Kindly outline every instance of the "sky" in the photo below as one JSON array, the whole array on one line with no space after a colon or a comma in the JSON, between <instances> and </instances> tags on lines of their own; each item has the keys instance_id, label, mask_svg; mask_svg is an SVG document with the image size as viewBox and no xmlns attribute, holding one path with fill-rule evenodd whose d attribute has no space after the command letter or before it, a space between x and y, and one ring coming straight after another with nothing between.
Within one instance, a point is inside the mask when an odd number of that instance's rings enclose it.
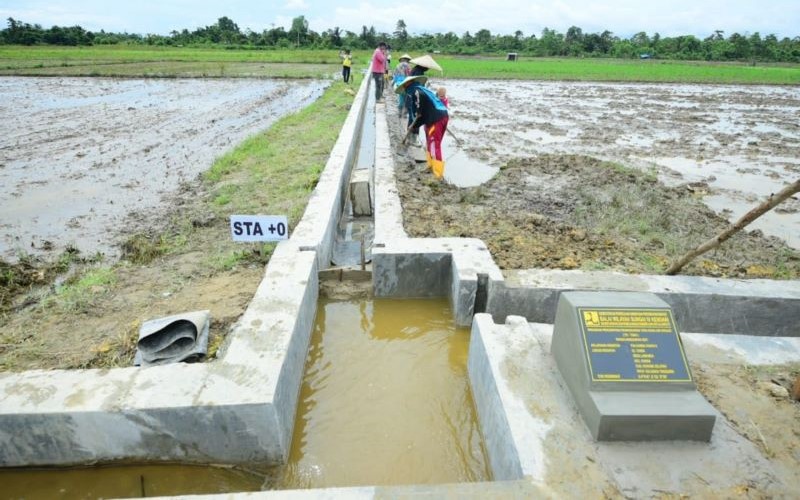
<instances>
[{"instance_id":1,"label":"sky","mask_svg":"<svg viewBox=\"0 0 800 500\"><path fill-rule=\"evenodd\" d=\"M718 29L727 34L776 34L779 38L800 36L800 0L675 0L663 1L633 0L410 0L403 1L277 0L160 0L156 2L144 0L0 0L0 16L4 28L8 17L45 27L79 25L88 30L167 35L173 30L194 29L214 24L219 17L228 16L243 30L248 29L257 32L279 26L289 29L293 18L303 15L309 22L309 29L319 32L336 27L359 33L363 26L374 26L378 32L392 33L401 18L411 34L455 32L458 36L487 28L493 34L513 34L519 29L525 36L538 35L546 27L565 33L570 26L578 26L586 33L609 31L625 39L640 31L665 36L694 35L704 39Z\"/></svg>"}]
</instances>

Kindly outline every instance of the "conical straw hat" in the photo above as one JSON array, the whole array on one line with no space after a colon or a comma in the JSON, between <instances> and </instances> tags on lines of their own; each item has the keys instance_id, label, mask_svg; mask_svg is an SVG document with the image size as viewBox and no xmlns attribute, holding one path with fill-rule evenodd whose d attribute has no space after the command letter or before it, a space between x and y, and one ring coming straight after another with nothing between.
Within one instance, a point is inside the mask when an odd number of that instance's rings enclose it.
<instances>
[{"instance_id":1,"label":"conical straw hat","mask_svg":"<svg viewBox=\"0 0 800 500\"><path fill-rule=\"evenodd\" d=\"M441 67L431 56L426 54L426 55L415 58L410 60L410 63L430 69L434 69L439 71L443 71Z\"/></svg>"},{"instance_id":2,"label":"conical straw hat","mask_svg":"<svg viewBox=\"0 0 800 500\"><path fill-rule=\"evenodd\" d=\"M405 78L402 82L397 85L395 89L395 93L399 94L403 93L408 85L414 82L418 82L424 84L429 79L423 75L418 75L416 76L410 76Z\"/></svg>"}]
</instances>

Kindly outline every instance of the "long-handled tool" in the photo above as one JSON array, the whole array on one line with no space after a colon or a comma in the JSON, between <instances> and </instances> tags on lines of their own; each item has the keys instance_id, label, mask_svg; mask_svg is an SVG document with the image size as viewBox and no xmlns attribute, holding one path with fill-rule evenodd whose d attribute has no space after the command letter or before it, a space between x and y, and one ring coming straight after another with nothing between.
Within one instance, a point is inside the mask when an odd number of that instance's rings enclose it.
<instances>
[{"instance_id":1,"label":"long-handled tool","mask_svg":"<svg viewBox=\"0 0 800 500\"><path fill-rule=\"evenodd\" d=\"M420 115L418 115L412 123L407 129L407 131L402 141L402 143L404 146L407 142L420 118Z\"/></svg>"},{"instance_id":2,"label":"long-handled tool","mask_svg":"<svg viewBox=\"0 0 800 500\"><path fill-rule=\"evenodd\" d=\"M450 129L451 128L446 128L446 132L450 134L450 135L455 141L458 147L462 147L463 143L463 141L458 138Z\"/></svg>"}]
</instances>

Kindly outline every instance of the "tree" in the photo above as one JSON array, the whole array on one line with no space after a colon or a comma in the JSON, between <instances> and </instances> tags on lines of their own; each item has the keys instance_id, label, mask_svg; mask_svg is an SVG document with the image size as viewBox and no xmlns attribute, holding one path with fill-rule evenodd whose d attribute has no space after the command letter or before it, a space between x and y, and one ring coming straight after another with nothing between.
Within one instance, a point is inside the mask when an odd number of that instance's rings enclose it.
<instances>
[{"instance_id":1,"label":"tree","mask_svg":"<svg viewBox=\"0 0 800 500\"><path fill-rule=\"evenodd\" d=\"M377 37L375 28L371 25L368 29L366 26L362 26L362 31L359 37L361 41L361 48L373 48L377 46Z\"/></svg>"},{"instance_id":2,"label":"tree","mask_svg":"<svg viewBox=\"0 0 800 500\"><path fill-rule=\"evenodd\" d=\"M301 44L301 39L305 39L308 34L308 22L303 15L293 18L291 28L289 32L292 38L292 39L296 39L298 48Z\"/></svg>"},{"instance_id":3,"label":"tree","mask_svg":"<svg viewBox=\"0 0 800 500\"><path fill-rule=\"evenodd\" d=\"M491 32L487 29L481 29L474 34L475 41L479 49L488 50L491 48L491 44L492 38Z\"/></svg>"},{"instance_id":4,"label":"tree","mask_svg":"<svg viewBox=\"0 0 800 500\"><path fill-rule=\"evenodd\" d=\"M408 35L406 23L401 18L397 22L395 30L393 34L397 44L401 47L405 47L408 41Z\"/></svg>"},{"instance_id":5,"label":"tree","mask_svg":"<svg viewBox=\"0 0 800 500\"><path fill-rule=\"evenodd\" d=\"M564 43L566 50L569 55L578 55L585 50L592 53L595 44L593 40L588 40L589 48L587 48L581 28L572 25L567 31L564 37Z\"/></svg>"},{"instance_id":6,"label":"tree","mask_svg":"<svg viewBox=\"0 0 800 500\"><path fill-rule=\"evenodd\" d=\"M564 37L554 30L547 28L543 28L539 44L540 50L539 55L548 56L564 55Z\"/></svg>"},{"instance_id":7,"label":"tree","mask_svg":"<svg viewBox=\"0 0 800 500\"><path fill-rule=\"evenodd\" d=\"M328 36L330 43L333 47L342 47L341 29L338 26L328 32Z\"/></svg>"},{"instance_id":8,"label":"tree","mask_svg":"<svg viewBox=\"0 0 800 500\"><path fill-rule=\"evenodd\" d=\"M737 59L746 59L750 57L751 50L750 44L747 38L737 33L733 33L728 40L734 47L734 57Z\"/></svg>"}]
</instances>

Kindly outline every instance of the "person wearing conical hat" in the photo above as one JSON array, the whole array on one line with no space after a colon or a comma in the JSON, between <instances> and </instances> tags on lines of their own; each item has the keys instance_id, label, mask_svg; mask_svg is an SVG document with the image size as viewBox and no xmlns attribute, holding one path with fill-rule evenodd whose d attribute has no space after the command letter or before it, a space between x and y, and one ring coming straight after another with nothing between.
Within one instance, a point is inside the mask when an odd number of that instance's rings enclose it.
<instances>
[{"instance_id":1,"label":"person wearing conical hat","mask_svg":"<svg viewBox=\"0 0 800 500\"><path fill-rule=\"evenodd\" d=\"M409 54L404 54L399 57L399 62L394 71L393 76L393 81L395 88L408 76L410 75L411 69L409 62L411 58ZM405 108L404 104L405 98L405 93L398 93L398 114L402 117L405 113Z\"/></svg>"},{"instance_id":2,"label":"person wearing conical hat","mask_svg":"<svg viewBox=\"0 0 800 500\"><path fill-rule=\"evenodd\" d=\"M414 118L407 132L418 135L419 127L424 126L426 141L426 159L435 177L439 180L443 179L445 166L442 148L442 140L446 130L449 117L448 109L439 99L434 92L424 86L427 77L419 75L407 77L396 89L396 93L405 92L407 105L411 117L412 113Z\"/></svg>"},{"instance_id":3,"label":"person wearing conical hat","mask_svg":"<svg viewBox=\"0 0 800 500\"><path fill-rule=\"evenodd\" d=\"M412 66L411 75L413 76L422 75L430 69L434 69L439 71L443 71L441 67L430 55L426 55L411 59L409 62Z\"/></svg>"}]
</instances>

